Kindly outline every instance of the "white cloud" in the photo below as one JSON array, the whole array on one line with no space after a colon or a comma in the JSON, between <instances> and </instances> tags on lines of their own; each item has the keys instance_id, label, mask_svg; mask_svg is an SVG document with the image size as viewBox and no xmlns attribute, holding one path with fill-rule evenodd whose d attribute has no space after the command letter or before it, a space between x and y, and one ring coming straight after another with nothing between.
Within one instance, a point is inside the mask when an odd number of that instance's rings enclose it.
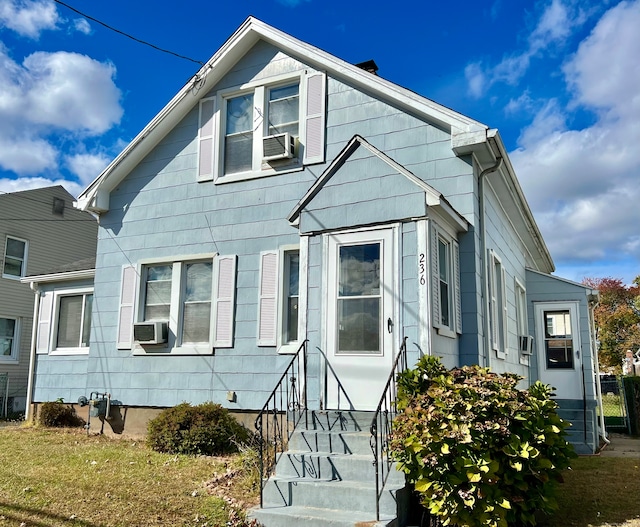
<instances>
[{"instance_id":1,"label":"white cloud","mask_svg":"<svg viewBox=\"0 0 640 527\"><path fill-rule=\"evenodd\" d=\"M49 179L42 177L24 177L17 179L10 179L4 178L0 179L0 192L15 192L59 185L63 186L72 195L77 197L84 188L83 186L77 183L63 179Z\"/></svg>"},{"instance_id":2,"label":"white cloud","mask_svg":"<svg viewBox=\"0 0 640 527\"><path fill-rule=\"evenodd\" d=\"M91 27L87 20L83 18L73 19L73 25L75 30L84 34L87 35L91 34Z\"/></svg>"},{"instance_id":3,"label":"white cloud","mask_svg":"<svg viewBox=\"0 0 640 527\"><path fill-rule=\"evenodd\" d=\"M0 0L0 24L5 26L21 35L34 39L37 39L43 30L52 29L56 29L59 19L55 4L50 0Z\"/></svg>"},{"instance_id":4,"label":"white cloud","mask_svg":"<svg viewBox=\"0 0 640 527\"><path fill-rule=\"evenodd\" d=\"M465 70L469 94L474 97L481 98L491 86L497 83L503 83L513 86L517 84L528 71L534 58L554 46L563 44L572 34L574 30L585 22L587 16L584 10L572 0L552 0L544 8L535 26L528 36L526 48L514 53L506 54L501 61L494 66L488 66L483 70L480 63L469 64Z\"/></svg>"},{"instance_id":5,"label":"white cloud","mask_svg":"<svg viewBox=\"0 0 640 527\"><path fill-rule=\"evenodd\" d=\"M60 157L58 149L50 139L53 134L66 134L66 140L77 142L84 137L100 135L118 123L124 111L120 103L121 93L114 82L115 68L112 64L102 63L80 54L64 52L36 52L25 58L22 64L15 62L9 55L5 46L0 41L0 168L12 171L21 176L57 170Z\"/></svg>"},{"instance_id":6,"label":"white cloud","mask_svg":"<svg viewBox=\"0 0 640 527\"><path fill-rule=\"evenodd\" d=\"M640 260L640 246L637 227L640 223L640 157L637 152L640 141L640 63L637 58L640 54L640 1L622 2L605 13L588 37L583 41L564 67L567 85L573 94L573 108L595 111L597 117L594 124L578 130L566 129L567 113L556 101L551 101L539 111L532 124L524 130L519 140L519 148L510 156L554 259L562 262L593 261L605 260L611 262L633 259Z\"/></svg>"},{"instance_id":7,"label":"white cloud","mask_svg":"<svg viewBox=\"0 0 640 527\"><path fill-rule=\"evenodd\" d=\"M82 183L86 186L94 180L110 162L112 158L103 153L93 154L85 153L66 156L66 163L72 173L78 177Z\"/></svg>"}]
</instances>

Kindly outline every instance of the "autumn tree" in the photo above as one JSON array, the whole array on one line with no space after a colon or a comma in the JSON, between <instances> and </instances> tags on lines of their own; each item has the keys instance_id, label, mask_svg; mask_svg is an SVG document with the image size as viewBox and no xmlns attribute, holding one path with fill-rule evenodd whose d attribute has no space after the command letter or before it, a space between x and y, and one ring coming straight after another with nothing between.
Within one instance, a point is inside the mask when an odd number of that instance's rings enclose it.
<instances>
[{"instance_id":1,"label":"autumn tree","mask_svg":"<svg viewBox=\"0 0 640 527\"><path fill-rule=\"evenodd\" d=\"M632 286L625 286L621 279L607 278L585 278L584 283L590 287L599 291L600 295L599 302L595 310L595 322L599 347L600 365L620 368L627 350L636 351L640 348L640 275L634 279Z\"/></svg>"}]
</instances>

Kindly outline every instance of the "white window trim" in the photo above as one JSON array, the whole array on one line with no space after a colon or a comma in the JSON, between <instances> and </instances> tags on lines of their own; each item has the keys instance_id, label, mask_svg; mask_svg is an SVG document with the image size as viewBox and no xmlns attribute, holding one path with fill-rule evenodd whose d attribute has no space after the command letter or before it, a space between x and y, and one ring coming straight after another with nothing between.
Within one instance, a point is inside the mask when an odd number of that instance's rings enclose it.
<instances>
[{"instance_id":1,"label":"white window trim","mask_svg":"<svg viewBox=\"0 0 640 527\"><path fill-rule=\"evenodd\" d=\"M18 362L19 358L21 323L21 319L17 317L0 315L0 318L15 321L14 329L14 333L11 354L10 356L0 356L0 363L10 363L14 364Z\"/></svg>"},{"instance_id":2,"label":"white window trim","mask_svg":"<svg viewBox=\"0 0 640 527\"><path fill-rule=\"evenodd\" d=\"M144 288L146 277L145 267L172 264L172 282L169 320L167 320L168 337L166 344L156 345L142 345L137 342L133 341L132 348L133 355L150 355L157 354L180 355L209 355L213 354L214 329L213 308L216 288L214 279L217 253L207 253L203 254L195 254L177 257L165 257L154 259L143 259L139 261L136 270L138 281L136 289L136 298L134 316L134 322L143 322L143 317L145 302ZM182 329L181 302L184 277L183 269L188 263L212 261L212 277L211 306L209 342L205 343L178 345Z\"/></svg>"},{"instance_id":3,"label":"white window trim","mask_svg":"<svg viewBox=\"0 0 640 527\"><path fill-rule=\"evenodd\" d=\"M29 244L28 240L20 238L15 236L7 235L5 239L4 250L2 264L2 278L14 280L19 280L26 275L26 269L28 258L28 250ZM5 264L7 255L6 256L7 247L9 239L22 242L25 244L24 254L23 256L20 276L17 276L4 273Z\"/></svg>"},{"instance_id":4,"label":"white window trim","mask_svg":"<svg viewBox=\"0 0 640 527\"><path fill-rule=\"evenodd\" d=\"M263 277L262 264L263 256L267 254L277 254L277 289L275 293L276 308L277 312L275 323L275 340L258 340L258 347L271 347L275 346L279 354L291 354L297 352L304 339L306 328L306 307L307 263L306 239L302 239L300 245L294 244L281 246L277 250L261 252L260 257L261 266L260 271L260 291ZM298 337L296 341L284 342L285 328L285 273L286 253L297 251L299 255L299 283L298 306ZM261 316L259 311L258 318L258 335L260 335Z\"/></svg>"},{"instance_id":5,"label":"white window trim","mask_svg":"<svg viewBox=\"0 0 640 527\"><path fill-rule=\"evenodd\" d=\"M90 346L82 347L67 347L57 348L56 344L58 332L59 315L60 307L60 300L62 297L83 295L94 293L94 289L90 287L78 288L61 290L53 292L53 306L52 319L50 327L49 344L49 355L55 355L59 356L68 355L85 355L89 354Z\"/></svg>"},{"instance_id":6,"label":"white window trim","mask_svg":"<svg viewBox=\"0 0 640 527\"><path fill-rule=\"evenodd\" d=\"M462 333L461 312L459 254L459 247L456 238L434 223L431 230L433 236L431 247L433 252L431 260L432 267L432 293L431 297L433 302L439 302L437 307L434 303L433 316L433 325L439 335L453 339ZM443 325L440 310L440 302L439 249L438 240L442 240L448 247L449 279L449 316L450 320L449 325Z\"/></svg>"},{"instance_id":7,"label":"white window trim","mask_svg":"<svg viewBox=\"0 0 640 527\"><path fill-rule=\"evenodd\" d=\"M508 352L508 307L506 297L506 290L507 286L506 277L506 272L502 260L494 250L489 249L489 257L490 297L489 307L490 311L491 347L496 352L496 358L505 359ZM500 271L499 284L495 269L499 266ZM498 291L498 285L500 285L500 291Z\"/></svg>"}]
</instances>

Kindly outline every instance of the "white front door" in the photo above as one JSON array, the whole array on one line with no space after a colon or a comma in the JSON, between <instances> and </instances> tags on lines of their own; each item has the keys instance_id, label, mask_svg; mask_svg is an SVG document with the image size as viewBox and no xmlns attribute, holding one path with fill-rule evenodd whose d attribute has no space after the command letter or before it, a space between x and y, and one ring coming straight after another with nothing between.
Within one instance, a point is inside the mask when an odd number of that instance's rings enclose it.
<instances>
[{"instance_id":1,"label":"white front door","mask_svg":"<svg viewBox=\"0 0 640 527\"><path fill-rule=\"evenodd\" d=\"M394 355L394 346L398 340L394 335L400 326L395 322L394 287L394 278L397 272L394 262L395 229L390 228L382 230L373 230L351 233L340 233L327 235L327 284L326 353L327 362L326 375L326 400L328 409L342 409L371 410L376 408L392 366Z\"/></svg>"},{"instance_id":2,"label":"white front door","mask_svg":"<svg viewBox=\"0 0 640 527\"><path fill-rule=\"evenodd\" d=\"M535 308L538 362L541 381L555 388L556 398L579 400L583 398L584 383L582 367L582 354L578 321L578 303L536 303Z\"/></svg>"}]
</instances>

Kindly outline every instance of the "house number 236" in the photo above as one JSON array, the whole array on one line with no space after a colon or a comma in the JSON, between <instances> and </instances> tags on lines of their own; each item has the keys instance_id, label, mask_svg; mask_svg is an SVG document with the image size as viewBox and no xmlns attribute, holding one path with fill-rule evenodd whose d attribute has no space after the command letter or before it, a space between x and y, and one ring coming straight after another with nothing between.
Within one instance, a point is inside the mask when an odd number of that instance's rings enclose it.
<instances>
[{"instance_id":1,"label":"house number 236","mask_svg":"<svg viewBox=\"0 0 640 527\"><path fill-rule=\"evenodd\" d=\"M419 256L419 281L420 285L426 285L426 258L424 253L420 253Z\"/></svg>"}]
</instances>

